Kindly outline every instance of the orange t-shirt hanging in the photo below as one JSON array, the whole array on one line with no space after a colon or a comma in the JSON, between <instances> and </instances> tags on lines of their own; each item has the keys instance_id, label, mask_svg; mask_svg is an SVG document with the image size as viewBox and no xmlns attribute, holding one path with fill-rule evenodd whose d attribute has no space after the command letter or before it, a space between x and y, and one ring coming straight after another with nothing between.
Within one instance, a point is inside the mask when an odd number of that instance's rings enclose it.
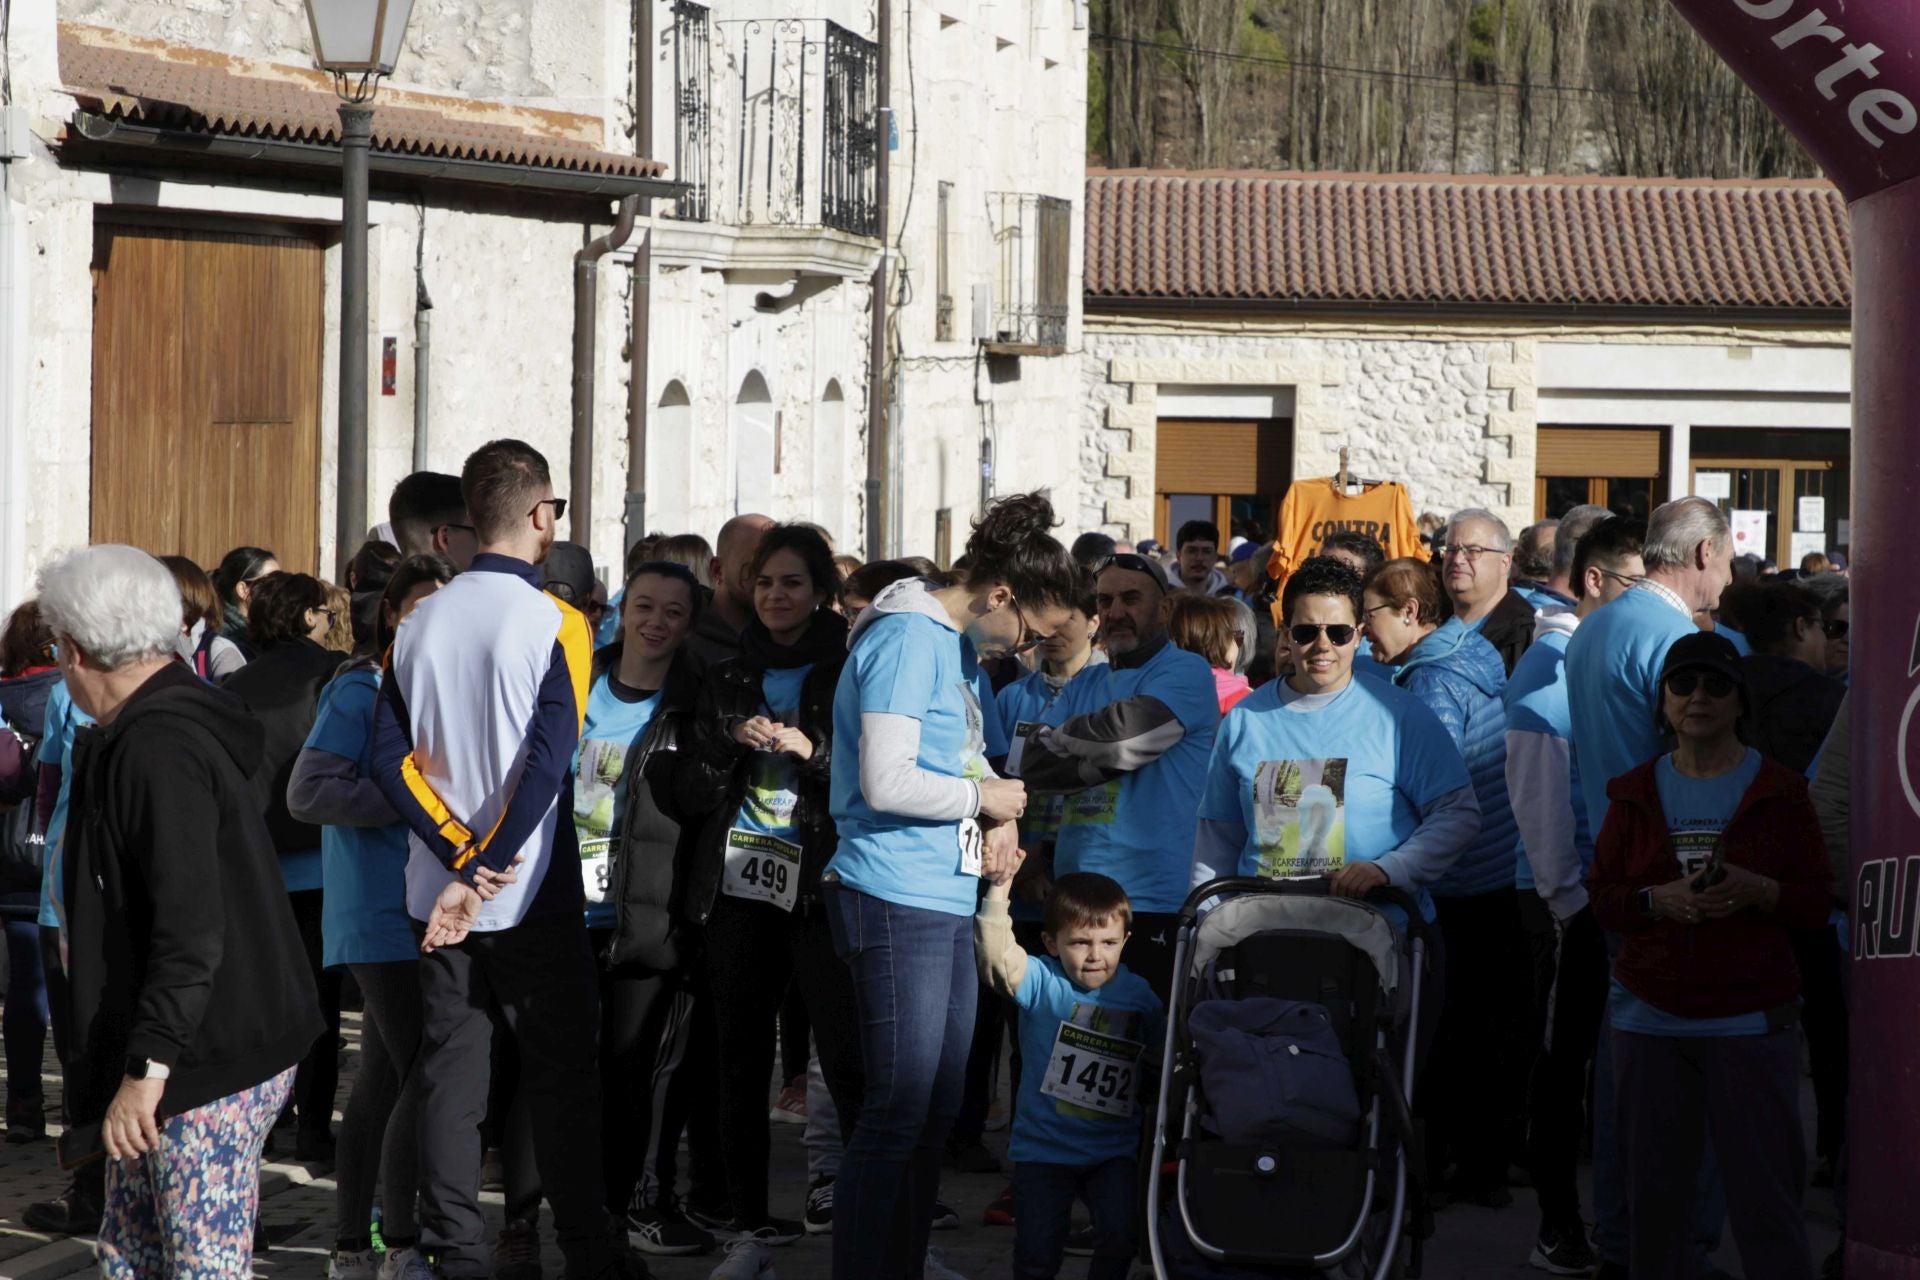
<instances>
[{"instance_id":1,"label":"orange t-shirt hanging","mask_svg":"<svg viewBox=\"0 0 1920 1280\"><path fill-rule=\"evenodd\" d=\"M1408 493L1403 485L1393 481L1369 483L1359 494L1341 493L1332 476L1296 481L1285 495L1279 518L1279 529L1268 565L1268 575L1281 585L1296 565L1319 553L1326 536L1339 531L1362 532L1378 540L1388 559L1411 556L1430 560L1430 550L1421 540Z\"/></svg>"}]
</instances>

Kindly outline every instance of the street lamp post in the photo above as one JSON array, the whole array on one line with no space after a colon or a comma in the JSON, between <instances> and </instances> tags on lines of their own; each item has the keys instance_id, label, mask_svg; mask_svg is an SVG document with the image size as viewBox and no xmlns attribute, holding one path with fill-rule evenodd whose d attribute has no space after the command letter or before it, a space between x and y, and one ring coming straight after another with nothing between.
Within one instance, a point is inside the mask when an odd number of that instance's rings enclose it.
<instances>
[{"instance_id":1,"label":"street lamp post","mask_svg":"<svg viewBox=\"0 0 1920 1280\"><path fill-rule=\"evenodd\" d=\"M306 0L316 65L332 74L340 103L343 180L339 402L336 485L336 557L340 582L367 529L367 470L368 310L367 289L368 171L374 98L380 78L391 74L403 40L413 0Z\"/></svg>"}]
</instances>

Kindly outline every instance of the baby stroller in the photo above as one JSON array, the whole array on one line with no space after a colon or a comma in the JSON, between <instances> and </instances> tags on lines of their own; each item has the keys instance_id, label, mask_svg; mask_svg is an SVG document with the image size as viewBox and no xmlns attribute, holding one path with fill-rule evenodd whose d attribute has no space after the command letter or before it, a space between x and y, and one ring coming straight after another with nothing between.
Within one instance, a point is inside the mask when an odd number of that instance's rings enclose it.
<instances>
[{"instance_id":1,"label":"baby stroller","mask_svg":"<svg viewBox=\"0 0 1920 1280\"><path fill-rule=\"evenodd\" d=\"M1409 1102L1428 928L1409 894L1385 888L1362 900L1329 896L1324 882L1232 878L1213 881L1192 891L1178 916L1174 983L1148 1174L1148 1238L1156 1276L1169 1280L1285 1275L1336 1276L1373 1280L1418 1274L1426 1211ZM1389 905L1411 923L1404 934L1388 916Z\"/></svg>"}]
</instances>

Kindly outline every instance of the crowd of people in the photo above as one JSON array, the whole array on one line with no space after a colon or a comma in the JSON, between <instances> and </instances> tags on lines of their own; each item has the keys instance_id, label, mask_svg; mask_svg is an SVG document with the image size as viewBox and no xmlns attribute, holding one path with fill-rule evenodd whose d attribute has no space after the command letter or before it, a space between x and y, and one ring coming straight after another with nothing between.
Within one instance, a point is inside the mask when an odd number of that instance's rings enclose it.
<instances>
[{"instance_id":1,"label":"crowd of people","mask_svg":"<svg viewBox=\"0 0 1920 1280\"><path fill-rule=\"evenodd\" d=\"M1399 889L1434 928L1417 1037L1427 1205L1509 1206L1516 1178L1537 1188L1541 1217L1528 1262L1553 1274L1697 1280L1728 1221L1749 1280L1809 1280L1798 1078L1805 1051L1818 1100L1813 1182L1844 1191L1846 766L1847 580L1825 565L1782 577L1735 558L1724 512L1684 497L1639 520L1586 506L1520 532L1481 508L1422 520L1427 555L1389 560L1369 535L1340 531L1276 583L1262 532L1186 523L1168 550L1090 532L1063 546L1047 499L1019 494L989 506L954 564L838 556L827 530L743 513L716 532L639 538L612 584L558 530L566 506L537 450L499 439L450 474L409 475L336 586L244 545L212 569L122 546L90 546L49 562L0 635L0 795L5 813L7 1139L46 1136L39 1064L49 1023L65 1074L62 1195L26 1210L29 1226L97 1235L107 1275L249 1274L261 1153L277 1142L337 1174L334 1280L539 1280L542 1204L571 1280L642 1277L645 1256L719 1253L716 1278L770 1275L776 1249L829 1232L839 1280L921 1275L931 1231L959 1220L939 1196L942 1167L999 1172L984 1139L1007 1046L1012 1173L985 1221L1013 1227L1014 1274L1044 1280L1079 1252L1095 1277L1125 1277L1140 1245L1137 1163L1175 966L1176 918L1193 889L1224 876L1318 878L1340 896ZM768 1186L773 1122L804 1122L809 1184L791 1203ZM361 1010L359 1070L335 1126L342 1005ZM1053 1070L1073 1037L1093 1037L1107 1074ZM503 1190L507 1225L486 1231L481 1186ZM1575 1174L1592 1133L1592 1228Z\"/></svg>"}]
</instances>

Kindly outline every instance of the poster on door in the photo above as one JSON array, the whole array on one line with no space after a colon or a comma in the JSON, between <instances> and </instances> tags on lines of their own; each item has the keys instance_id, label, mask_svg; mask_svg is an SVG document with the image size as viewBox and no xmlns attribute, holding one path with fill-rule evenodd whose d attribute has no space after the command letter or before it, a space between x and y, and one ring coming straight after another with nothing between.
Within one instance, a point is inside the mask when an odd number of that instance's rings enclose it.
<instances>
[{"instance_id":1,"label":"poster on door","mask_svg":"<svg viewBox=\"0 0 1920 1280\"><path fill-rule=\"evenodd\" d=\"M1770 550L1767 544L1767 528L1769 513L1763 510L1747 510L1735 509L1729 513L1735 555L1753 554L1763 559L1769 558Z\"/></svg>"},{"instance_id":2,"label":"poster on door","mask_svg":"<svg viewBox=\"0 0 1920 1280\"><path fill-rule=\"evenodd\" d=\"M1255 841L1259 850L1260 875L1275 879L1324 875L1345 865L1344 784L1348 761L1344 758L1263 761L1257 768L1254 780Z\"/></svg>"}]
</instances>

